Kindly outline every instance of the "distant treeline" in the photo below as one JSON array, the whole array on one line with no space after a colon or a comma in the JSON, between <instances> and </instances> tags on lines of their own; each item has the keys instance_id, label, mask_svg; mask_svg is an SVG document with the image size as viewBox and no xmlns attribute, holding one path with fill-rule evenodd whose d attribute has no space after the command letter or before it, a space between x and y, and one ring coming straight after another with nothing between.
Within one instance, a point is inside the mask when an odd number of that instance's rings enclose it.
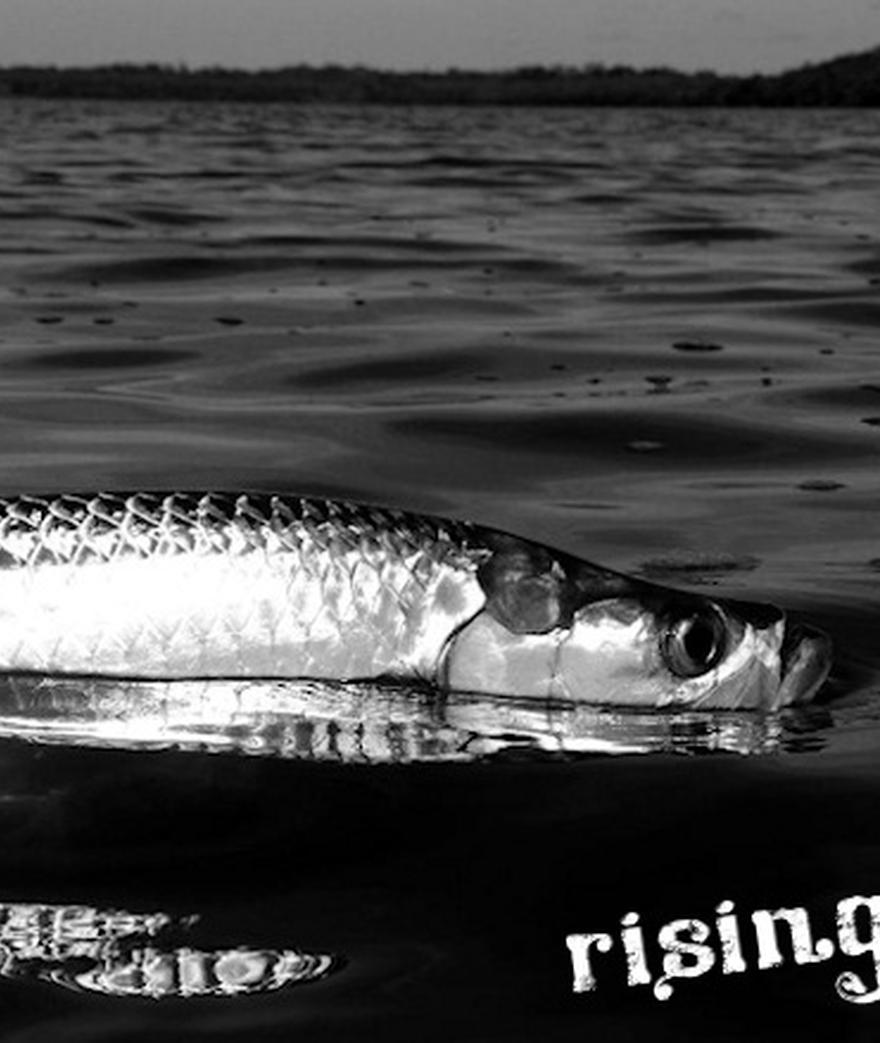
<instances>
[{"instance_id":1,"label":"distant treeline","mask_svg":"<svg viewBox=\"0 0 880 1043\"><path fill-rule=\"evenodd\" d=\"M725 76L706 71L688 74L665 68L638 70L621 66L537 66L490 72L450 69L444 72L395 72L356 67L300 65L272 70L253 71L146 64L117 64L90 68L26 67L0 68L0 95L54 98L128 99L172 99L218 101L266 101L343 103L634 106L880 106L880 48L775 75Z\"/></svg>"}]
</instances>

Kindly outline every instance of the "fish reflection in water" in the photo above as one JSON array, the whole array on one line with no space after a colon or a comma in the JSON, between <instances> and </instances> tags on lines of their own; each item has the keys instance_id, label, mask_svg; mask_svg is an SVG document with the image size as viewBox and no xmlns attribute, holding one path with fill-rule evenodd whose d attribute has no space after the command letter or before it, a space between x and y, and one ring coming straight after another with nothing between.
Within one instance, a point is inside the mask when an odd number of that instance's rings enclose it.
<instances>
[{"instance_id":1,"label":"fish reflection in water","mask_svg":"<svg viewBox=\"0 0 880 1043\"><path fill-rule=\"evenodd\" d=\"M314 955L291 950L235 948L206 951L163 944L162 935L175 928L192 926L192 919L177 921L163 913L147 914L102 910L85 906L14 903L0 905L0 975L7 978L34 978L75 989L126 997L171 998L248 995L321 979L339 962L331 955Z\"/></svg>"},{"instance_id":2,"label":"fish reflection in water","mask_svg":"<svg viewBox=\"0 0 880 1043\"><path fill-rule=\"evenodd\" d=\"M828 724L827 713L819 706L795 707L775 712L741 711L641 711L631 708L607 708L530 698L494 697L463 693L438 694L402 685L310 681L132 680L105 678L66 678L19 675L0 678L0 738L135 750L175 749L214 752L234 752L299 760L362 764L474 761L503 755L535 756L712 751L763 753L781 748L798 749L820 741L817 731Z\"/></svg>"}]
</instances>

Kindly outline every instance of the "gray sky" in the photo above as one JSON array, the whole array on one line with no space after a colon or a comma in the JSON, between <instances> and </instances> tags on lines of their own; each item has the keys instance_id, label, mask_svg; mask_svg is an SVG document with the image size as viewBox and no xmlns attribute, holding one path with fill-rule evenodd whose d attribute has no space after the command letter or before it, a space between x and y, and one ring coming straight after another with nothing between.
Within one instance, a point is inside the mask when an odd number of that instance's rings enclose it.
<instances>
[{"instance_id":1,"label":"gray sky","mask_svg":"<svg viewBox=\"0 0 880 1043\"><path fill-rule=\"evenodd\" d=\"M93 64L116 61L152 61L263 67L300 63L359 63L390 68L498 67L532 63L670 65L683 69L712 68L726 72L772 71L880 44L880 0L0 0L0 64Z\"/></svg>"}]
</instances>

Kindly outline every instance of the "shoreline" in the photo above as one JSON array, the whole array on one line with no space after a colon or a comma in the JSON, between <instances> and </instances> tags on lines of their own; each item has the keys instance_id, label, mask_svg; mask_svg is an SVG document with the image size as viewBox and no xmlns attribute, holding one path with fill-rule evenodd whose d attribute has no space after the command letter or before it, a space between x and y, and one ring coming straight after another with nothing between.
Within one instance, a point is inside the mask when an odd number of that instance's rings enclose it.
<instances>
[{"instance_id":1,"label":"shoreline","mask_svg":"<svg viewBox=\"0 0 880 1043\"><path fill-rule=\"evenodd\" d=\"M90 67L22 66L0 67L0 97L45 99L219 101L392 105L608 107L755 108L851 108L880 107L880 47L869 51L776 74L723 75L708 71L687 73L665 68L638 70L623 66L531 66L504 70L389 71L356 66L300 65L268 70L249 70L121 63Z\"/></svg>"}]
</instances>

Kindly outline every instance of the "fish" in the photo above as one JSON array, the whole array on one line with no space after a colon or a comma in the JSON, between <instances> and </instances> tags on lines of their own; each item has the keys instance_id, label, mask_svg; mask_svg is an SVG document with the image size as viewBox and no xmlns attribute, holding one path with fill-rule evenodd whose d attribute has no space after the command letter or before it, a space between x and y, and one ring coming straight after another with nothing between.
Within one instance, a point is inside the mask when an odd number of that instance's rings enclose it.
<instances>
[{"instance_id":1,"label":"fish","mask_svg":"<svg viewBox=\"0 0 880 1043\"><path fill-rule=\"evenodd\" d=\"M258 492L158 492L11 496L0 500L0 675L108 679L143 682L320 680L347 683L402 682L440 694L457 692L603 706L700 710L774 710L811 701L829 673L831 641L819 629L790 622L780 608L670 589L593 564L567 552L478 524L341 501Z\"/></svg>"}]
</instances>

